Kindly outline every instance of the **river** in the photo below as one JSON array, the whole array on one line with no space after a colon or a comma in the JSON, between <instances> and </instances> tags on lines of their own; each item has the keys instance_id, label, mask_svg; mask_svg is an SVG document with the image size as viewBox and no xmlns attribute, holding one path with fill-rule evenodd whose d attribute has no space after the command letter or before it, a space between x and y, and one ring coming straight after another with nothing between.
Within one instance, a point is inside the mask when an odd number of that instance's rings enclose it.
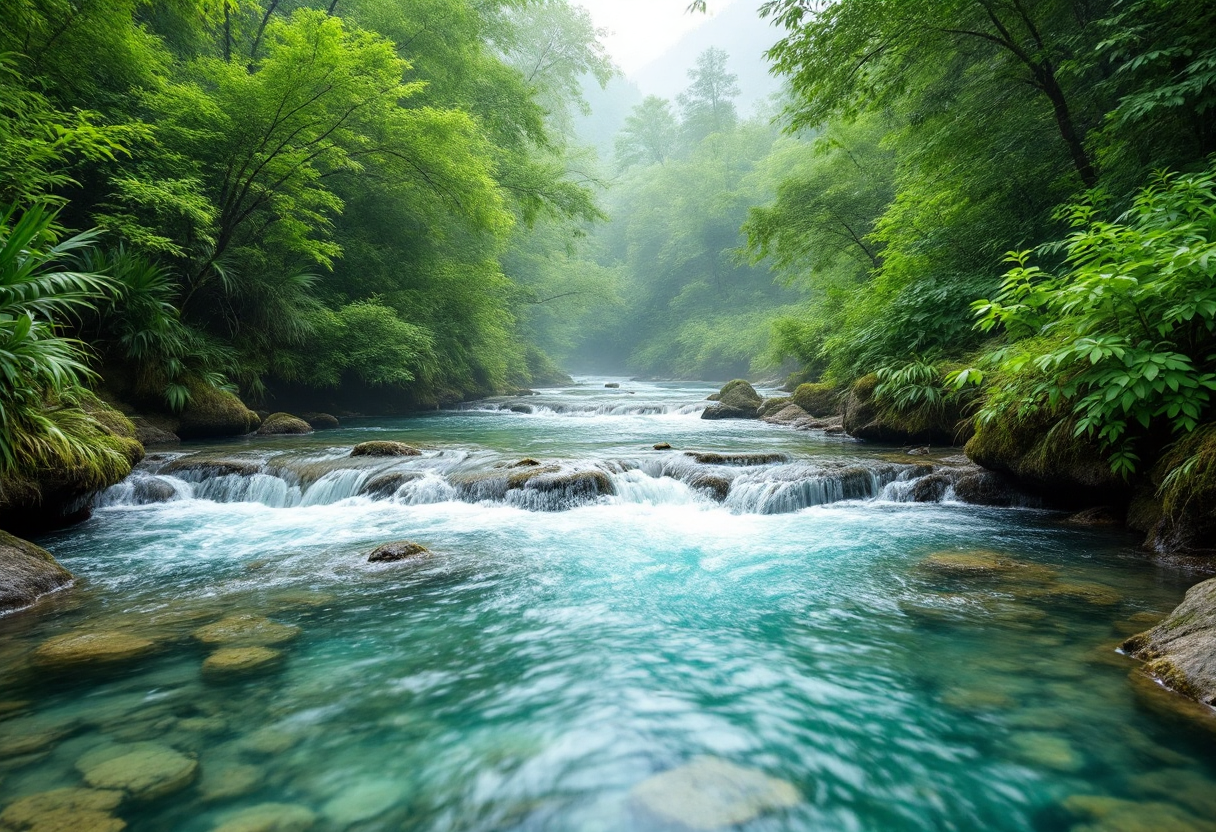
<instances>
[{"instance_id":1,"label":"river","mask_svg":"<svg viewBox=\"0 0 1216 832\"><path fill-rule=\"evenodd\" d=\"M672 828L642 800L639 783L707 756L784 781L798 796L743 822L745 830L1089 830L1208 829L1216 811L1216 744L1164 713L1116 645L1176 605L1194 577L1151 564L1123 531L1069 526L1061 514L1028 507L992 508L908 498L924 462L897 450L751 421L705 421L698 417L713 386L588 378L571 387L402 419L350 420L339 431L194 444L150 457L130 481L104 494L91 521L41 540L81 581L32 611L0 619L0 750L0 802L81 782L88 763L134 748L171 748L199 763L191 784L159 799L128 800L115 810L133 832L256 829L600 832ZM282 659L244 677L204 678L199 669L215 645L200 641L197 630L233 613L263 616L300 631L274 645ZM157 645L147 657L106 672L55 672L30 664L31 652L50 638L84 628L135 634ZM1007 570L970 575L927 567L924 559L976 551ZM401 440L424 450L417 458L348 459L352 445L372 439ZM367 563L370 550L402 538L424 544L434 554L417 562ZM240 826L243 811L270 803L293 807L298 826ZM522 488L509 484L525 457L543 463ZM687 450L723 454L698 463Z\"/></svg>"}]
</instances>

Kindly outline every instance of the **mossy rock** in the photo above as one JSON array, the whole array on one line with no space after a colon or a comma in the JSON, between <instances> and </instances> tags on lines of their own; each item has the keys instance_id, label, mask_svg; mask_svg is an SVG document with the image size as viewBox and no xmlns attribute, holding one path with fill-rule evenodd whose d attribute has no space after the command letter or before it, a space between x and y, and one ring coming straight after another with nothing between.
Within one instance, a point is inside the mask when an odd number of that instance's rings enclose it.
<instances>
[{"instance_id":1,"label":"mossy rock","mask_svg":"<svg viewBox=\"0 0 1216 832\"><path fill-rule=\"evenodd\" d=\"M1012 418L981 423L965 448L966 455L984 468L1011 476L1018 484L1046 497L1055 504L1079 508L1097 504L1125 504L1130 495L1130 487L1122 478L1112 472L1107 457L1091 439L1075 436L1071 422L1040 415L1020 420Z\"/></svg>"},{"instance_id":2,"label":"mossy rock","mask_svg":"<svg viewBox=\"0 0 1216 832\"><path fill-rule=\"evenodd\" d=\"M855 381L843 402L843 427L849 435L862 440L895 444L921 444L952 445L965 439L970 428L958 412L948 408L940 412L920 410L906 413L897 412L880 405L874 396L878 383L877 374L869 374Z\"/></svg>"},{"instance_id":3,"label":"mossy rock","mask_svg":"<svg viewBox=\"0 0 1216 832\"><path fill-rule=\"evenodd\" d=\"M98 453L95 459L69 464L64 463L15 472L0 477L0 527L19 533L34 533L67 526L87 519L92 514L92 497L98 492L124 479L145 455L143 446L137 439L135 426L121 413L91 395L84 395L79 408L91 419L82 436Z\"/></svg>"},{"instance_id":4,"label":"mossy rock","mask_svg":"<svg viewBox=\"0 0 1216 832\"><path fill-rule=\"evenodd\" d=\"M258 426L260 421L257 415L248 408L232 393L198 381L193 381L186 384L190 394L190 399L178 418L176 434L183 439L217 438L246 435L254 431Z\"/></svg>"},{"instance_id":5,"label":"mossy rock","mask_svg":"<svg viewBox=\"0 0 1216 832\"><path fill-rule=\"evenodd\" d=\"M33 605L41 596L69 585L73 579L72 574L62 567L47 550L0 530L0 614Z\"/></svg>"},{"instance_id":6,"label":"mossy rock","mask_svg":"<svg viewBox=\"0 0 1216 832\"><path fill-rule=\"evenodd\" d=\"M313 429L307 422L300 418L284 412L278 412L272 414L262 422L257 431L258 435L301 435L311 433Z\"/></svg>"},{"instance_id":7,"label":"mossy rock","mask_svg":"<svg viewBox=\"0 0 1216 832\"><path fill-rule=\"evenodd\" d=\"M722 406L739 410L751 409L754 413L763 402L763 398L750 383L742 379L736 379L729 382L720 389L718 401Z\"/></svg>"},{"instance_id":8,"label":"mossy rock","mask_svg":"<svg viewBox=\"0 0 1216 832\"><path fill-rule=\"evenodd\" d=\"M758 409L758 412L761 418L766 418L781 411L793 403L793 399L787 396L785 397L777 397L765 399Z\"/></svg>"},{"instance_id":9,"label":"mossy rock","mask_svg":"<svg viewBox=\"0 0 1216 832\"><path fill-rule=\"evenodd\" d=\"M256 674L277 667L283 661L283 653L275 649L258 645L220 648L207 657L202 666L201 671L204 678L209 681L226 681L230 679Z\"/></svg>"},{"instance_id":10,"label":"mossy rock","mask_svg":"<svg viewBox=\"0 0 1216 832\"><path fill-rule=\"evenodd\" d=\"M418 449L402 442L382 440L359 443L352 450L350 457L409 457L420 456L422 452Z\"/></svg>"},{"instance_id":11,"label":"mossy rock","mask_svg":"<svg viewBox=\"0 0 1216 832\"><path fill-rule=\"evenodd\" d=\"M843 411L843 406L841 392L835 385L824 383L805 383L798 386L793 393L792 401L813 417L821 417L841 415Z\"/></svg>"},{"instance_id":12,"label":"mossy rock","mask_svg":"<svg viewBox=\"0 0 1216 832\"><path fill-rule=\"evenodd\" d=\"M1180 605L1162 622L1148 631L1131 637L1122 646L1127 653L1147 663L1146 670L1169 687L1206 705L1216 706L1216 577L1191 588Z\"/></svg>"},{"instance_id":13,"label":"mossy rock","mask_svg":"<svg viewBox=\"0 0 1216 832\"><path fill-rule=\"evenodd\" d=\"M338 418L328 413L311 412L302 414L303 420L307 422L314 431L339 429L340 425Z\"/></svg>"}]
</instances>

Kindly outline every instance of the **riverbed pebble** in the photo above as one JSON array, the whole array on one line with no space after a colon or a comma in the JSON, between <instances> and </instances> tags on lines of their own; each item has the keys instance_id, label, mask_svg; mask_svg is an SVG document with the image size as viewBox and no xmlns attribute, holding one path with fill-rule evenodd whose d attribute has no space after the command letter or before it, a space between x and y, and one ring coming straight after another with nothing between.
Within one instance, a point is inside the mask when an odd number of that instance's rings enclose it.
<instances>
[{"instance_id":1,"label":"riverbed pebble","mask_svg":"<svg viewBox=\"0 0 1216 832\"><path fill-rule=\"evenodd\" d=\"M202 666L202 673L205 679L218 681L259 672L270 668L280 663L283 657L282 651L262 646L245 646L241 647L225 647L216 651L206 658Z\"/></svg>"}]
</instances>

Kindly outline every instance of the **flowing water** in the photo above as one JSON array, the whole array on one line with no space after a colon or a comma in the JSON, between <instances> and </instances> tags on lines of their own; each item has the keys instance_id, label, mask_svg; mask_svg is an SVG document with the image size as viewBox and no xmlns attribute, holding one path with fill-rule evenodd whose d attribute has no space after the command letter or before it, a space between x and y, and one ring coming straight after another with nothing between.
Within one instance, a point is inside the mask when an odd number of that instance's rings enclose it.
<instances>
[{"instance_id":1,"label":"flowing water","mask_svg":"<svg viewBox=\"0 0 1216 832\"><path fill-rule=\"evenodd\" d=\"M1141 679L1116 644L1173 607L1196 577L1149 564L1124 532L1071 527L1052 511L957 504L949 484L918 488L942 461L757 422L700 420L709 386L588 381L573 387L405 419L350 421L341 429L299 437L254 437L154 454L129 481L102 495L93 520L40 541L80 578L77 588L0 621L0 804L54 788L79 786L94 761L135 748L174 749L199 763L193 782L159 798L128 797L114 811L133 830L243 830L576 831L668 829L636 788L649 778L707 755L793 784L799 798L741 821L746 830L1207 830L1216 816L1216 737L1171 712L1176 697ZM283 659L244 676L202 676L201 664L218 645L200 642L194 631L232 614L253 614L299 629L298 637L273 644ZM85 664L57 672L34 664L33 651L52 637L84 630L119 632L152 641L155 651L104 671ZM926 568L926 556L993 551L1018 564L1012 573L960 575ZM424 450L416 457L349 459L351 446L372 439L403 440ZM375 546L402 538L425 544L432 557L396 563L367 563ZM270 803L276 824L261 824L243 811Z\"/></svg>"}]
</instances>

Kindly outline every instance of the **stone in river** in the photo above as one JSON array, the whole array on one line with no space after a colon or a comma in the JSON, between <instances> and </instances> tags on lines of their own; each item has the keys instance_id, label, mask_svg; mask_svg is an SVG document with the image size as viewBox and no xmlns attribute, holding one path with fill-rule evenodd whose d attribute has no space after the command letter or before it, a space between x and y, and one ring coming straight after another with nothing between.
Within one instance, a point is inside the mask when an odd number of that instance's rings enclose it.
<instances>
[{"instance_id":1,"label":"stone in river","mask_svg":"<svg viewBox=\"0 0 1216 832\"><path fill-rule=\"evenodd\" d=\"M143 742L126 745L107 746L85 755L78 760L76 766L88 784L100 789L122 790L137 800L151 800L177 792L189 786L196 778L199 766L195 759L158 743Z\"/></svg>"},{"instance_id":2,"label":"stone in river","mask_svg":"<svg viewBox=\"0 0 1216 832\"><path fill-rule=\"evenodd\" d=\"M1051 733L1034 731L1015 734L1011 741L1016 757L1026 763L1061 772L1074 772L1083 767L1084 760L1063 737Z\"/></svg>"},{"instance_id":3,"label":"stone in river","mask_svg":"<svg viewBox=\"0 0 1216 832\"><path fill-rule=\"evenodd\" d=\"M1191 587L1182 603L1162 622L1152 629L1128 639L1122 646L1127 653L1147 662L1146 670L1170 688L1207 705L1216 706L1216 579L1210 579Z\"/></svg>"},{"instance_id":4,"label":"stone in river","mask_svg":"<svg viewBox=\"0 0 1216 832\"><path fill-rule=\"evenodd\" d=\"M41 596L70 584L73 579L71 574L59 564L48 551L0 530L0 613L33 605Z\"/></svg>"},{"instance_id":5,"label":"stone in river","mask_svg":"<svg viewBox=\"0 0 1216 832\"><path fill-rule=\"evenodd\" d=\"M205 678L213 681L246 675L267 669L276 665L283 659L282 651L262 646L245 646L243 647L223 647L211 654L202 664L202 673Z\"/></svg>"},{"instance_id":6,"label":"stone in river","mask_svg":"<svg viewBox=\"0 0 1216 832\"><path fill-rule=\"evenodd\" d=\"M265 803L242 810L228 816L226 820L213 828L213 832L304 832L312 827L316 821L316 816L312 811L302 806L277 803Z\"/></svg>"},{"instance_id":7,"label":"stone in river","mask_svg":"<svg viewBox=\"0 0 1216 832\"><path fill-rule=\"evenodd\" d=\"M410 559L419 559L428 557L432 554L425 546L409 541L398 541L385 544L375 549L369 556L368 561L373 563L394 562Z\"/></svg>"},{"instance_id":8,"label":"stone in river","mask_svg":"<svg viewBox=\"0 0 1216 832\"><path fill-rule=\"evenodd\" d=\"M402 789L399 784L389 780L373 780L355 784L343 790L341 794L328 801L321 810L322 815L337 825L344 827L372 819L384 813L394 806L402 798Z\"/></svg>"},{"instance_id":9,"label":"stone in river","mask_svg":"<svg viewBox=\"0 0 1216 832\"><path fill-rule=\"evenodd\" d=\"M1100 795L1074 795L1063 801L1064 810L1077 817L1093 821L1087 824L1079 824L1072 827L1073 832L1216 832L1216 822L1206 819L1200 819L1169 803L1157 802L1138 802Z\"/></svg>"},{"instance_id":10,"label":"stone in river","mask_svg":"<svg viewBox=\"0 0 1216 832\"><path fill-rule=\"evenodd\" d=\"M659 451L667 450L671 450L672 448L671 444L666 442L662 442L660 443L656 443L653 447L654 450Z\"/></svg>"},{"instance_id":11,"label":"stone in river","mask_svg":"<svg viewBox=\"0 0 1216 832\"><path fill-rule=\"evenodd\" d=\"M355 446L349 456L354 457L367 456L374 457L399 457L420 456L422 452L416 448L401 442L384 440L361 443Z\"/></svg>"},{"instance_id":12,"label":"stone in river","mask_svg":"<svg viewBox=\"0 0 1216 832\"><path fill-rule=\"evenodd\" d=\"M641 810L662 822L690 830L712 830L741 825L770 812L795 806L802 801L802 795L792 783L769 776L761 771L742 767L718 758L706 756L698 758L683 766L654 776L637 785L631 792L633 802Z\"/></svg>"},{"instance_id":13,"label":"stone in river","mask_svg":"<svg viewBox=\"0 0 1216 832\"><path fill-rule=\"evenodd\" d=\"M210 802L230 799L248 794L256 790L264 781L262 769L256 766L233 762L213 764L209 760L204 768L199 788L203 800Z\"/></svg>"},{"instance_id":14,"label":"stone in river","mask_svg":"<svg viewBox=\"0 0 1216 832\"><path fill-rule=\"evenodd\" d=\"M33 663L42 667L59 669L90 665L113 665L142 658L156 651L158 645L149 639L122 632L112 631L77 631L52 638L41 644L33 653Z\"/></svg>"},{"instance_id":15,"label":"stone in river","mask_svg":"<svg viewBox=\"0 0 1216 832\"><path fill-rule=\"evenodd\" d=\"M265 646L290 641L299 635L300 627L278 623L264 617L250 614L236 614L200 628L194 631L194 637L201 642L209 644L240 644Z\"/></svg>"},{"instance_id":16,"label":"stone in river","mask_svg":"<svg viewBox=\"0 0 1216 832\"><path fill-rule=\"evenodd\" d=\"M7 806L0 815L0 829L37 832L119 832L126 827L126 823L111 814L124 797L121 791L77 788L60 788L23 797Z\"/></svg>"}]
</instances>

